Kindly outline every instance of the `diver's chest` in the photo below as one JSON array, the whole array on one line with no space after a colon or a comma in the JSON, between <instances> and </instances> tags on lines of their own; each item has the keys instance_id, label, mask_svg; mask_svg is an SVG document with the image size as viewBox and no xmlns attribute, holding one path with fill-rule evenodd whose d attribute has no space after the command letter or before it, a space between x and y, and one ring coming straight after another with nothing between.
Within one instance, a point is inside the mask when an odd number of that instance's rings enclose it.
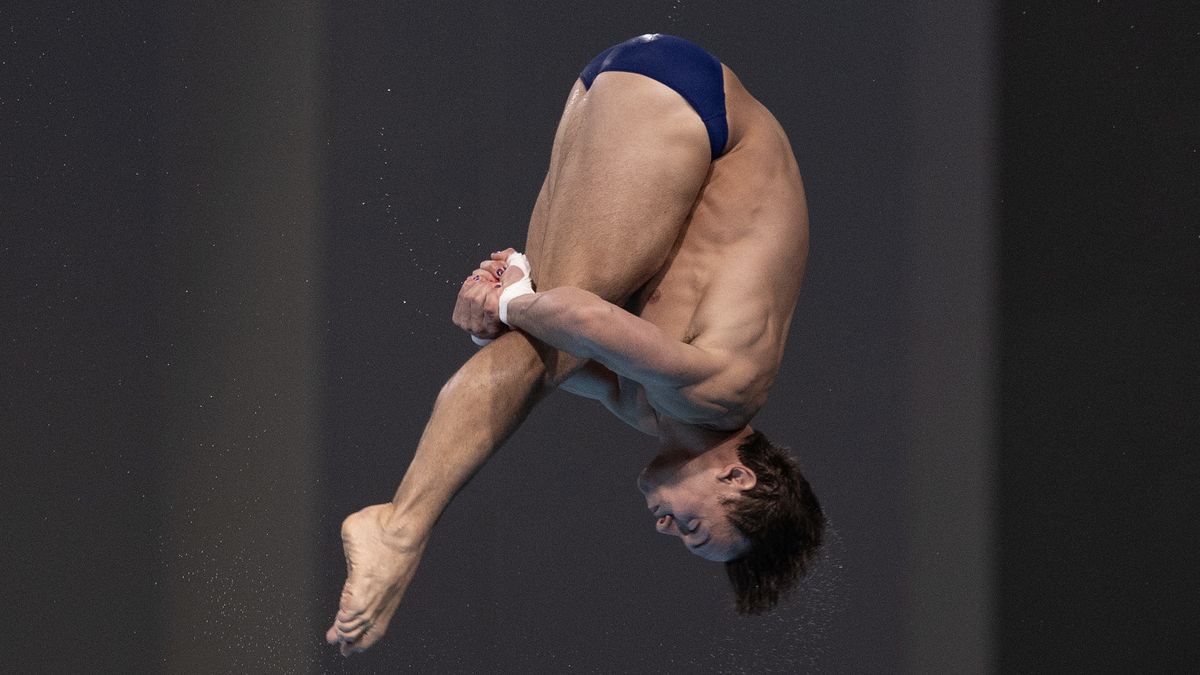
<instances>
[{"instance_id":1,"label":"diver's chest","mask_svg":"<svg viewBox=\"0 0 1200 675\"><path fill-rule=\"evenodd\" d=\"M696 324L697 309L702 298L698 288L688 288L669 283L669 279L664 279L662 283L648 289L638 298L639 304L634 310L640 317L654 324L672 338L689 343L697 336L701 327Z\"/></svg>"}]
</instances>

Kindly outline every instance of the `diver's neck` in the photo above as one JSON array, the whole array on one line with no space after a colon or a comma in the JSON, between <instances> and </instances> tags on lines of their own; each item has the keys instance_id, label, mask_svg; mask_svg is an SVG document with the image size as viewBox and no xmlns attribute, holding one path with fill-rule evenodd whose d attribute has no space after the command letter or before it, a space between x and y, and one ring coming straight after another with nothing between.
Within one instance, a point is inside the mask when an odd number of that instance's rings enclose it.
<instances>
[{"instance_id":1,"label":"diver's neck","mask_svg":"<svg viewBox=\"0 0 1200 675\"><path fill-rule=\"evenodd\" d=\"M684 454L695 457L724 445L729 445L734 449L753 432L749 425L737 430L715 430L695 425L683 423L663 417L659 419L658 433L660 454Z\"/></svg>"}]
</instances>

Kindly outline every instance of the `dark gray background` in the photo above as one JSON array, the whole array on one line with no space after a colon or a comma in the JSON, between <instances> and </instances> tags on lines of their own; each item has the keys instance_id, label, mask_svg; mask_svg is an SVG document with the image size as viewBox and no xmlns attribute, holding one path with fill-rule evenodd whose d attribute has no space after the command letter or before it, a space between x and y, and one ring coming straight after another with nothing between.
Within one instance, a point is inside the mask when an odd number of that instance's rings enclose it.
<instances>
[{"instance_id":1,"label":"dark gray background","mask_svg":"<svg viewBox=\"0 0 1200 675\"><path fill-rule=\"evenodd\" d=\"M2 150L0 375L3 605L11 617L0 668L17 671L685 672L963 672L1163 666L1194 663L1195 524L1178 522L1195 479L1195 340L1184 317L1195 313L1196 114L1179 74L1194 71L1195 33L1169 9L1044 8L1030 3L727 3L678 1L653 3L470 5L383 3L196 4L171 10L139 1L0 10ZM410 457L438 388L473 348L448 321L457 279L490 249L521 242L565 96L578 70L604 46L652 30L696 40L733 68L787 129L807 181L813 252L784 367L759 426L798 452L834 526L826 560L788 606L764 619L733 618L722 572L654 533L632 481L652 445L590 404L559 393L547 400L448 510L384 645L346 662L321 643L343 576L336 526L347 512L389 498Z\"/></svg>"}]
</instances>

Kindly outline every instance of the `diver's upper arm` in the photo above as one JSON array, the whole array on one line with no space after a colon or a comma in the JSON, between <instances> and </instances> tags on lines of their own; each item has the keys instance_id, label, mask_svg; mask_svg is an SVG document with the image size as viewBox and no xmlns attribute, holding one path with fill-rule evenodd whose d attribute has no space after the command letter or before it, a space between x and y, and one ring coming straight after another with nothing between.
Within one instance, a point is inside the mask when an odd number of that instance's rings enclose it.
<instances>
[{"instance_id":1,"label":"diver's upper arm","mask_svg":"<svg viewBox=\"0 0 1200 675\"><path fill-rule=\"evenodd\" d=\"M559 287L548 291L515 298L509 306L509 316L513 324L555 347L579 357L597 361L615 373L645 385L681 387L697 384L719 374L726 365L721 355L686 343L672 337L656 325L604 300L595 294L573 287Z\"/></svg>"}]
</instances>

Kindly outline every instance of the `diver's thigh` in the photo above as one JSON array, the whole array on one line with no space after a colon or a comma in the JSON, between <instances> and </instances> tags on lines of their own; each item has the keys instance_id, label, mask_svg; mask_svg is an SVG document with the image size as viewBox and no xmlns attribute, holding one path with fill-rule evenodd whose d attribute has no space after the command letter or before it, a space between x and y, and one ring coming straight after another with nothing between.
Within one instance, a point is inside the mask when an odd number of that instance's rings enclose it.
<instances>
[{"instance_id":1,"label":"diver's thigh","mask_svg":"<svg viewBox=\"0 0 1200 675\"><path fill-rule=\"evenodd\" d=\"M698 115L678 93L650 78L633 73L607 72L597 77L589 91L576 81L557 131L549 170L531 220L526 249L534 265L534 276L540 290L567 284L584 288L615 302L623 301L661 269L684 227L709 170L711 152L706 130Z\"/></svg>"}]
</instances>

